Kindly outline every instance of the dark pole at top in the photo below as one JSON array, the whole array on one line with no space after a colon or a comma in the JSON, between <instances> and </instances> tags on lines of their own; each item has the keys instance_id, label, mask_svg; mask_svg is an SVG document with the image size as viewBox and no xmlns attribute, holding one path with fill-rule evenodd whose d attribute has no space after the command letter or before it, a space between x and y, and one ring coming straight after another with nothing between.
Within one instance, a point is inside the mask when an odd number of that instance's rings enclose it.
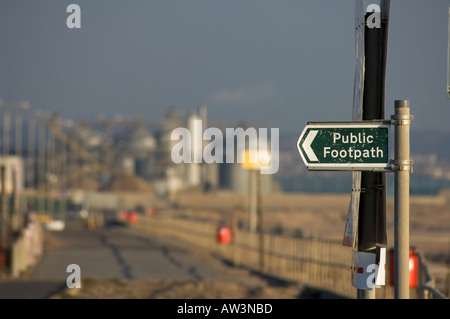
<instances>
[{"instance_id":1,"label":"dark pole at top","mask_svg":"<svg viewBox=\"0 0 450 319\"><path fill-rule=\"evenodd\" d=\"M379 28L373 27L369 27L366 22L364 33L365 70L363 102L362 120L384 120L385 116L385 83L387 52L388 27L390 0L381 0L381 24ZM361 189L358 222L358 251L365 252L370 252L379 254L379 247L384 247L387 245L386 224L386 178L384 172L361 172ZM375 287L372 291L366 290L358 290L358 298L363 299L374 298L374 293ZM372 13L366 13L365 22Z\"/></svg>"}]
</instances>

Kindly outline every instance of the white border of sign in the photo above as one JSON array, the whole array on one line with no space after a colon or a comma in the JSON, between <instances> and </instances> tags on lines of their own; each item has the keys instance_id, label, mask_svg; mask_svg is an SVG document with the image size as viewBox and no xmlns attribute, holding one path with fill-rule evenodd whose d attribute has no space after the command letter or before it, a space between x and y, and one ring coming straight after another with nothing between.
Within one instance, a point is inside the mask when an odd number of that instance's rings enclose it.
<instances>
[{"instance_id":1,"label":"white border of sign","mask_svg":"<svg viewBox=\"0 0 450 319\"><path fill-rule=\"evenodd\" d=\"M301 134L297 142L297 148L308 170L316 170L337 171L341 170L346 171L391 171L391 157L390 159L391 151L391 121L355 121L353 122L308 122ZM387 153L388 163L364 163L360 164L350 163L341 163L337 164L323 163L310 163L306 160L300 147L300 142L306 132L306 130L312 128L383 128L387 128L388 132L388 144L387 148L388 154Z\"/></svg>"}]
</instances>

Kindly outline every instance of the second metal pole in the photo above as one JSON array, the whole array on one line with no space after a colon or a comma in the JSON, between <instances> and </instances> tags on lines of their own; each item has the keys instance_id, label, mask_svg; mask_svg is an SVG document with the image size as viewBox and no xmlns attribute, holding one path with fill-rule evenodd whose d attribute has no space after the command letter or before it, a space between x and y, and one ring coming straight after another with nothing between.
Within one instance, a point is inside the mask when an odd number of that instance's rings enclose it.
<instances>
[{"instance_id":1,"label":"second metal pole","mask_svg":"<svg viewBox=\"0 0 450 319\"><path fill-rule=\"evenodd\" d=\"M250 187L249 194L250 192L249 201L249 231L252 232L256 232L257 230L257 197L258 179L257 175L260 174L258 170L252 170L254 169L250 170L249 169L250 179Z\"/></svg>"},{"instance_id":2,"label":"second metal pole","mask_svg":"<svg viewBox=\"0 0 450 319\"><path fill-rule=\"evenodd\" d=\"M8 245L7 240L7 231L8 219L7 202L6 189L5 191L6 183L6 177L5 175L6 171L6 167L7 166L3 165L0 167L1 189L1 199L0 212L1 216L0 223L0 232L1 230L0 237L0 248L7 248Z\"/></svg>"},{"instance_id":3,"label":"second metal pole","mask_svg":"<svg viewBox=\"0 0 450 319\"><path fill-rule=\"evenodd\" d=\"M394 161L395 173L394 177L395 181L394 190L395 201L394 208L394 295L395 299L409 299L409 212L410 178L411 161L410 160L410 122L412 118L410 114L410 104L409 100L397 100L395 103L395 156Z\"/></svg>"},{"instance_id":4,"label":"second metal pole","mask_svg":"<svg viewBox=\"0 0 450 319\"><path fill-rule=\"evenodd\" d=\"M261 189L261 174L259 170L258 169L257 176L257 209L258 231L259 235L260 265L260 272L263 273L265 272L264 253L264 234L263 217L262 210Z\"/></svg>"}]
</instances>

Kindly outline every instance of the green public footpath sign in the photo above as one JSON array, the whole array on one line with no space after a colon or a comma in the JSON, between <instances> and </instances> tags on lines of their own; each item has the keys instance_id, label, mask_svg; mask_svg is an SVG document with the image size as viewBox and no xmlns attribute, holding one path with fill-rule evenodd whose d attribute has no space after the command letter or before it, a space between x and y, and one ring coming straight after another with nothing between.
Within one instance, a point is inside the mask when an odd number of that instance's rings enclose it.
<instances>
[{"instance_id":1,"label":"green public footpath sign","mask_svg":"<svg viewBox=\"0 0 450 319\"><path fill-rule=\"evenodd\" d=\"M384 121L361 121L357 122L334 122L308 123L304 129L297 143L299 152L308 170L335 170L386 171L390 170L390 122Z\"/></svg>"}]
</instances>

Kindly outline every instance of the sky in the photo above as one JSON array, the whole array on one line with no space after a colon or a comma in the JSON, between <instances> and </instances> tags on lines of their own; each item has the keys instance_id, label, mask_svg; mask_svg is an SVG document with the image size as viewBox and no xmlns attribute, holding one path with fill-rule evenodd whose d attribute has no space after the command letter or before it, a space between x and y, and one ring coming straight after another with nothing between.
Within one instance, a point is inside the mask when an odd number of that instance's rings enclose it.
<instances>
[{"instance_id":1,"label":"sky","mask_svg":"<svg viewBox=\"0 0 450 319\"><path fill-rule=\"evenodd\" d=\"M0 98L6 105L28 100L32 108L56 112L65 118L95 118L101 116L113 117L117 114L132 118L138 116L148 120L160 120L166 109L174 106L187 113L202 104L208 106L208 120L246 121L255 126L280 128L280 132L300 132L308 121L347 121L352 120L353 89L356 64L355 47L355 0L349 0L168 0L38 0L0 1ZM449 131L450 103L446 96L447 74L448 14L449 2L445 0L393 0L391 6L386 84L386 119L394 112L394 100L409 99L414 117L411 130L434 130ZM81 11L81 29L68 29L66 7L72 3L79 4ZM365 5L378 2L365 0Z\"/></svg>"}]
</instances>

